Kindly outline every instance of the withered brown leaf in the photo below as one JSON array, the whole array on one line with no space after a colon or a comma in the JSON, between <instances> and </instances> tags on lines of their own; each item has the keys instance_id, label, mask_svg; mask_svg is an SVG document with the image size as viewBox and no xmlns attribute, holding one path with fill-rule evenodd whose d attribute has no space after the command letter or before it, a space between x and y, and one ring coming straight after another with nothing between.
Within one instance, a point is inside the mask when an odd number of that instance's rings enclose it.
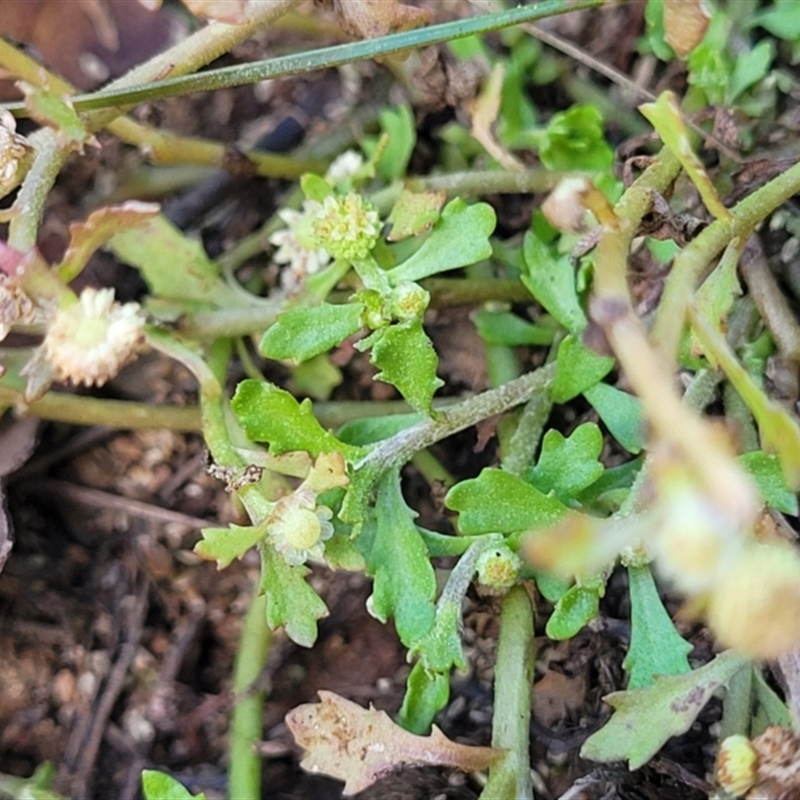
<instances>
[{"instance_id":1,"label":"withered brown leaf","mask_svg":"<svg viewBox=\"0 0 800 800\"><path fill-rule=\"evenodd\" d=\"M494 748L462 745L451 741L434 725L430 736L419 736L408 732L392 721L385 711L366 709L330 691L319 690L322 702L298 706L287 714L286 722L297 743L307 751L299 766L310 773L320 773L345 781L344 796L358 793L389 773L403 766L442 765L466 771L485 770L505 752Z\"/></svg>"}]
</instances>

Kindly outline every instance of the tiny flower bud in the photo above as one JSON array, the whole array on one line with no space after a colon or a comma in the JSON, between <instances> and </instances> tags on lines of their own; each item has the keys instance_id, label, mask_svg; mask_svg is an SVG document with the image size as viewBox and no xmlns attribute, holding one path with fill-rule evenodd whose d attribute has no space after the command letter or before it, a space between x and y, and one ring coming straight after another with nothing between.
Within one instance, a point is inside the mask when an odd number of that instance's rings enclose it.
<instances>
[{"instance_id":1,"label":"tiny flower bud","mask_svg":"<svg viewBox=\"0 0 800 800\"><path fill-rule=\"evenodd\" d=\"M421 318L430 301L430 295L424 288L413 282L404 281L393 289L390 300L390 310L392 315L400 321Z\"/></svg>"},{"instance_id":2,"label":"tiny flower bud","mask_svg":"<svg viewBox=\"0 0 800 800\"><path fill-rule=\"evenodd\" d=\"M491 589L506 589L511 587L516 581L523 562L514 552L504 545L500 545L483 552L479 558L476 566L479 583Z\"/></svg>"}]
</instances>

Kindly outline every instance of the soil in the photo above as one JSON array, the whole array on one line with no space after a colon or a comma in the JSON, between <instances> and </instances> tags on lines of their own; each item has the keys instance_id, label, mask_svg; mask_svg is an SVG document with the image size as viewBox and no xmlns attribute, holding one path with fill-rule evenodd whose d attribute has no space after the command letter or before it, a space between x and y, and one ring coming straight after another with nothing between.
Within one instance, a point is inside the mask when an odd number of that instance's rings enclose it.
<instances>
[{"instance_id":1,"label":"soil","mask_svg":"<svg viewBox=\"0 0 800 800\"><path fill-rule=\"evenodd\" d=\"M254 552L221 572L192 553L201 527L242 520L221 483L208 475L201 436L160 430L130 431L41 423L29 462L6 478L8 510L14 529L14 549L0 577L0 773L27 777L46 760L56 767L55 789L74 800L138 798L142 768L163 769L211 800L224 797L232 665L244 613L260 568ZM719 708L713 702L688 733L670 742L653 762L632 774L624 765L600 767L579 757L580 744L610 716L602 696L625 687L622 662L630 636L624 574L613 575L598 620L573 639L557 643L544 637L548 603L537 598L537 678L533 700L532 761L538 798L693 800L708 796ZM277 631L260 684L268 689L262 740L264 798L339 798L342 784L301 772L299 755L282 717L324 688L395 714L410 666L391 626L381 625L365 611L370 584L363 575L317 571L311 579L331 609L313 649L299 648ZM358 65L356 89L334 70L296 81L181 98L140 108L135 114L175 132L202 135L230 143L266 131L298 105L317 107L305 126L306 137L322 136L356 108L396 97L380 65ZM98 147L70 161L50 199L39 246L49 260L57 260L66 244L67 226L111 195L125 197L142 159L108 134L100 134ZM496 601L474 595L464 611L468 671L454 676L451 700L436 722L446 735L463 743L489 744L492 707L492 668L497 631ZM273 212L288 185L242 177L222 187L209 209L184 224L215 257L258 226ZM643 28L643 2L562 19L550 26L596 57L632 74L641 65L634 46ZM486 355L465 308L439 309L428 321L447 384L444 394L459 395L486 389ZM444 56L428 72L427 94L415 106L420 136L411 171L424 172L436 162L436 134L446 122L464 115L463 101L476 85L469 75L446 74ZM181 404L197 401L191 375L165 359L145 355L97 394L104 397ZM433 769L407 769L360 794L359 798L476 798L480 792L479 778ZM491 426L457 435L435 447L436 456L459 478L473 476L497 459ZM353 351L336 355L345 378L331 399L386 399L392 395L363 357ZM409 466L404 476L406 497L426 526L444 531L452 529L438 491ZM139 276L102 254L80 280L115 287L123 301L140 295ZM539 197L493 197L504 237L519 235ZM713 655L710 637L700 625L678 623L695 647L692 662L703 663ZM562 85L553 82L536 98L545 115L573 102ZM268 33L220 61L220 65L257 58L275 42ZM565 434L593 413L577 403L559 410L556 422ZM167 210L198 188L188 187L159 198ZM287 372L259 360L268 379L285 383ZM684 76L674 69L657 78L679 90ZM262 257L245 266L276 280ZM621 145L629 136L612 122L611 136ZM468 5L458 0L447 11L456 15Z\"/></svg>"}]
</instances>

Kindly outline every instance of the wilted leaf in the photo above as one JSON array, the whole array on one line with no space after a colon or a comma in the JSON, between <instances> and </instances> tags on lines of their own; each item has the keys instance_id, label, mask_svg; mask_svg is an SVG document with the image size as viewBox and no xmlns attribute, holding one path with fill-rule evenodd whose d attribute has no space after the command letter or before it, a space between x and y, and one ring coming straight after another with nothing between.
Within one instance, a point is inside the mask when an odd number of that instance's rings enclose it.
<instances>
[{"instance_id":1,"label":"wilted leaf","mask_svg":"<svg viewBox=\"0 0 800 800\"><path fill-rule=\"evenodd\" d=\"M699 713L717 690L728 682L740 669L749 668L750 660L727 650L702 668L683 675L656 678L654 686L609 694L603 699L617 710L609 722L586 741L581 750L581 756L598 762L629 761L631 769L636 769L651 759L669 738L682 734L689 729Z\"/></svg>"},{"instance_id":2,"label":"wilted leaf","mask_svg":"<svg viewBox=\"0 0 800 800\"><path fill-rule=\"evenodd\" d=\"M345 32L356 38L373 38L396 32L410 30L428 23L431 18L430 11L405 5L395 0L333 0L333 6L340 25Z\"/></svg>"},{"instance_id":3,"label":"wilted leaf","mask_svg":"<svg viewBox=\"0 0 800 800\"><path fill-rule=\"evenodd\" d=\"M718 219L730 219L731 215L720 199L702 162L692 148L690 136L682 117L675 94L670 91L661 92L656 102L640 105L639 110L653 126L664 143L680 162L690 179L697 189L707 209Z\"/></svg>"},{"instance_id":4,"label":"wilted leaf","mask_svg":"<svg viewBox=\"0 0 800 800\"><path fill-rule=\"evenodd\" d=\"M675 51L678 56L683 57L692 51L702 40L708 27L709 17L702 0L664 0L664 17L663 22L666 40Z\"/></svg>"},{"instance_id":5,"label":"wilted leaf","mask_svg":"<svg viewBox=\"0 0 800 800\"><path fill-rule=\"evenodd\" d=\"M476 100L472 103L471 114L471 134L498 163L506 170L516 170L521 169L525 166L498 141L493 128L496 122L501 102L501 94L503 86L504 71L503 64L499 62L494 67L492 72Z\"/></svg>"},{"instance_id":6,"label":"wilted leaf","mask_svg":"<svg viewBox=\"0 0 800 800\"><path fill-rule=\"evenodd\" d=\"M450 741L435 725L429 737L418 736L402 729L383 711L364 708L331 692L320 690L321 703L300 705L287 714L286 722L298 744L307 751L300 766L310 773L320 773L345 781L344 794L348 796L361 791L401 766L439 765L470 771L485 770L504 753L493 748L460 745Z\"/></svg>"},{"instance_id":7,"label":"wilted leaf","mask_svg":"<svg viewBox=\"0 0 800 800\"><path fill-rule=\"evenodd\" d=\"M428 191L424 192L416 192L404 188L394 205L387 221L392 227L387 239L391 241L399 241L414 236L418 236L429 229L438 221L442 207L446 199L446 194L444 190L437 192Z\"/></svg>"},{"instance_id":8,"label":"wilted leaf","mask_svg":"<svg viewBox=\"0 0 800 800\"><path fill-rule=\"evenodd\" d=\"M157 215L160 209L158 205L132 201L120 205L102 207L90 213L85 222L72 223L69 228L70 234L70 242L58 270L59 277L66 283L72 281L82 270L94 252L116 234L139 227L147 220Z\"/></svg>"}]
</instances>

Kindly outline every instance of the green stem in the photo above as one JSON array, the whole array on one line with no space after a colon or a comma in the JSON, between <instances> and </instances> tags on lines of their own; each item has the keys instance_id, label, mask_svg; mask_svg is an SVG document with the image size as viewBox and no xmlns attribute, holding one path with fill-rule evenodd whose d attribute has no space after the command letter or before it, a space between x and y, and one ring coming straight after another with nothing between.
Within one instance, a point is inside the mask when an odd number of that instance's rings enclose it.
<instances>
[{"instance_id":1,"label":"green stem","mask_svg":"<svg viewBox=\"0 0 800 800\"><path fill-rule=\"evenodd\" d=\"M531 700L535 660L533 609L525 586L515 586L506 595L502 603L500 630L495 668L495 680L492 746L507 751L506 756L490 768L488 781L480 796L481 800L494 800L498 798L533 799L533 791L530 774L529 732Z\"/></svg>"},{"instance_id":2,"label":"green stem","mask_svg":"<svg viewBox=\"0 0 800 800\"><path fill-rule=\"evenodd\" d=\"M230 758L228 781L228 796L240 800L261 800L261 759L254 746L262 737L262 718L264 699L264 691L254 686L263 669L271 643L271 632L266 623L266 597L260 593L257 583L253 590L253 595L243 623L234 664L233 677L233 689L235 700L232 714L229 750Z\"/></svg>"},{"instance_id":3,"label":"green stem","mask_svg":"<svg viewBox=\"0 0 800 800\"><path fill-rule=\"evenodd\" d=\"M701 279L709 264L728 244L735 237L748 237L759 222L794 195L800 192L800 161L783 173L744 199L732 209L732 220L718 220L711 224L676 256L659 305L653 329L653 338L661 352L672 360L677 349L681 331L685 321L687 309L696 285Z\"/></svg>"},{"instance_id":4,"label":"green stem","mask_svg":"<svg viewBox=\"0 0 800 800\"><path fill-rule=\"evenodd\" d=\"M532 464L534 456L553 406L552 395L548 390L534 395L527 403L522 413L519 417L516 428L510 438L506 454L503 460L503 469L517 476L522 476L525 470Z\"/></svg>"},{"instance_id":5,"label":"green stem","mask_svg":"<svg viewBox=\"0 0 800 800\"><path fill-rule=\"evenodd\" d=\"M35 156L32 166L25 178L14 203L10 225L8 241L9 245L22 252L27 252L34 248L46 198L60 171L70 154L69 150L61 146L54 131L47 129L35 140L33 135L30 140L35 147Z\"/></svg>"},{"instance_id":6,"label":"green stem","mask_svg":"<svg viewBox=\"0 0 800 800\"><path fill-rule=\"evenodd\" d=\"M242 467L248 466L231 441L226 414L226 400L222 386L202 356L165 332L151 326L147 330L147 341L150 346L181 363L194 374L199 386L201 421L203 437L213 459L219 466ZM237 490L236 495L242 502L253 524L257 525L264 520L272 507L255 484L248 484Z\"/></svg>"},{"instance_id":7,"label":"green stem","mask_svg":"<svg viewBox=\"0 0 800 800\"><path fill-rule=\"evenodd\" d=\"M404 189L416 192L432 192L445 191L448 197L468 197L492 194L524 194L550 192L563 178L586 174L590 178L592 173L558 172L532 168L525 170L512 171L498 170L476 170L424 177L412 177L387 187L375 193L370 199L382 215L386 214L394 204Z\"/></svg>"},{"instance_id":8,"label":"green stem","mask_svg":"<svg viewBox=\"0 0 800 800\"><path fill-rule=\"evenodd\" d=\"M41 398L25 406L25 413L43 419L80 425L97 425L125 429L165 429L175 431L191 432L200 430L200 412L197 406L178 407L174 406L154 406L137 402L104 399L57 392L50 392ZM16 405L22 402L22 393L0 386L0 405Z\"/></svg>"},{"instance_id":9,"label":"green stem","mask_svg":"<svg viewBox=\"0 0 800 800\"><path fill-rule=\"evenodd\" d=\"M435 418L426 419L379 443L356 465L357 469L375 470L377 475L393 466L404 464L418 451L428 447L440 440L469 427L487 418L504 412L530 399L534 394L548 389L555 377L555 365L547 365L495 389L491 389L437 413Z\"/></svg>"},{"instance_id":10,"label":"green stem","mask_svg":"<svg viewBox=\"0 0 800 800\"><path fill-rule=\"evenodd\" d=\"M101 91L72 98L73 106L79 111L132 105L161 98L203 91L210 91L305 73L315 70L339 66L351 62L399 53L407 50L490 32L525 22L601 5L604 0L577 0L573 3L562 0L545 0L535 4L386 36L247 64L207 71L199 74L157 80L152 74L141 74L137 69ZM282 6L274 16L278 16L288 8L289 2L272 2L267 7ZM168 62L163 65L167 75L176 73L175 65ZM195 37L211 29L243 26L212 26L198 32ZM19 104L6 106L16 112L24 110ZM232 42L225 52L237 42ZM261 16L267 16L263 10Z\"/></svg>"}]
</instances>

